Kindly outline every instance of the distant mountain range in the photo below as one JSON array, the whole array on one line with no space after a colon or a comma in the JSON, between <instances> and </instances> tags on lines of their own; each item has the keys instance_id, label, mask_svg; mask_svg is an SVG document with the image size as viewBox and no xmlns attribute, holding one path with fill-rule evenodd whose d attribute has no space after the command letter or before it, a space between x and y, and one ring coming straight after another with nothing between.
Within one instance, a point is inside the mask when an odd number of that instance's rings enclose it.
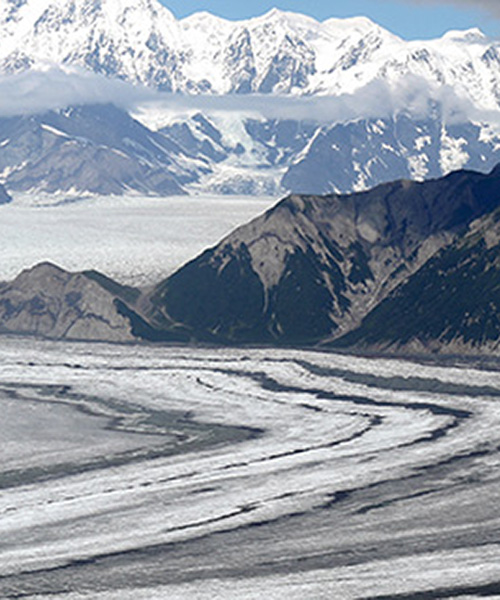
<instances>
[{"instance_id":1,"label":"distant mountain range","mask_svg":"<svg viewBox=\"0 0 500 600\"><path fill-rule=\"evenodd\" d=\"M459 166L488 172L500 159L500 135L472 122L446 125L440 113L422 119L415 119L403 114L388 118L361 119L332 125L286 119L260 119L235 116L222 119L197 112L188 117L179 117L157 130L149 128L122 109L108 103L75 107L33 115L0 118L0 181L12 192L44 192L50 194L119 194L134 193L166 196L174 194L201 193L257 195L280 195L289 191L319 194L358 191L398 178L421 179L440 176Z\"/></svg>"},{"instance_id":2,"label":"distant mountain range","mask_svg":"<svg viewBox=\"0 0 500 600\"><path fill-rule=\"evenodd\" d=\"M58 98L65 85L56 84L46 108L18 114L10 104L0 121L0 181L8 190L70 194L147 194L220 193L225 194L346 193L401 178L423 180L466 167L487 172L500 160L500 43L485 37L480 31L450 32L438 40L406 42L365 18L333 19L320 23L306 16L274 10L264 16L240 22L226 21L203 12L179 21L156 0L5 0L0 7L0 72L4 77L33 73L48 79L53 68L74 74L80 69L106 78L176 94L158 95L159 119L136 107L111 106L97 79L84 82L85 94L61 108ZM261 96L272 98L273 111L267 110ZM88 92L94 85L96 99L92 103ZM169 97L176 107L161 105ZM233 108L237 97L241 110Z\"/></svg>"},{"instance_id":3,"label":"distant mountain range","mask_svg":"<svg viewBox=\"0 0 500 600\"><path fill-rule=\"evenodd\" d=\"M46 263L22 273L14 282L0 284L0 331L64 339L135 340L158 341L311 345L318 344L341 348L403 352L498 353L500 346L500 321L497 316L500 298L500 166L487 175L465 170L423 183L400 181L379 186L369 191L348 195L313 196L291 195L261 216L237 230L151 289L141 290L122 286L97 272L70 274Z\"/></svg>"},{"instance_id":4,"label":"distant mountain range","mask_svg":"<svg viewBox=\"0 0 500 600\"><path fill-rule=\"evenodd\" d=\"M179 21L156 0L4 0L0 9L0 72L12 73L49 64L74 65L111 77L174 92L227 94L231 93L318 94L336 95L353 92L374 80L394 81L407 74L418 75L429 81L457 89L480 106L492 109L498 108L500 100L500 43L488 39L478 30L450 32L439 40L406 42L366 18L330 19L322 23L303 15L275 10L257 18L234 23L202 12Z\"/></svg>"}]
</instances>

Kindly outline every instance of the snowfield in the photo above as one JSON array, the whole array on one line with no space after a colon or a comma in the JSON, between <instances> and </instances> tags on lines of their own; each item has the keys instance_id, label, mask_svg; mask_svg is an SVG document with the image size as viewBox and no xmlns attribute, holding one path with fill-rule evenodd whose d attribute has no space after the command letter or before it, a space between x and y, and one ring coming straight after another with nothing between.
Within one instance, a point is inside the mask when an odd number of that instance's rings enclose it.
<instances>
[{"instance_id":1,"label":"snowfield","mask_svg":"<svg viewBox=\"0 0 500 600\"><path fill-rule=\"evenodd\" d=\"M13 279L20 271L43 261L51 261L70 271L96 269L126 284L145 285L157 282L208 247L215 244L237 226L244 223L273 205L278 199L272 198L204 196L157 198L135 196L83 198L76 202L65 200L67 195L17 195L14 204L0 206L0 281Z\"/></svg>"},{"instance_id":2,"label":"snowfield","mask_svg":"<svg viewBox=\"0 0 500 600\"><path fill-rule=\"evenodd\" d=\"M54 343L3 337L0 349L0 434L5 441L0 447L0 597L81 599L231 598L412 598L429 591L428 598L498 596L499 532L500 371L471 364L420 364L407 361L358 358L312 351L253 349L215 349Z\"/></svg>"}]
</instances>

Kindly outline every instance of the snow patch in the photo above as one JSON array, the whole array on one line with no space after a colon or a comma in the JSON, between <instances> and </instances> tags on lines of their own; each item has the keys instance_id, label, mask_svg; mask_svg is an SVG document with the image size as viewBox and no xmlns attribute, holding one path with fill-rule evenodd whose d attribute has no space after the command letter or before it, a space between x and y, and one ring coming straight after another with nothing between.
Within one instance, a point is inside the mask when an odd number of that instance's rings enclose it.
<instances>
[{"instance_id":1,"label":"snow patch","mask_svg":"<svg viewBox=\"0 0 500 600\"><path fill-rule=\"evenodd\" d=\"M40 126L42 129L58 137L69 138L68 134L54 127L47 124L42 123Z\"/></svg>"},{"instance_id":2,"label":"snow patch","mask_svg":"<svg viewBox=\"0 0 500 600\"><path fill-rule=\"evenodd\" d=\"M444 126L441 133L440 163L442 172L445 175L455 170L461 169L468 161L470 157L465 148L467 145L467 140L464 138L454 138L448 135L448 132Z\"/></svg>"},{"instance_id":3,"label":"snow patch","mask_svg":"<svg viewBox=\"0 0 500 600\"><path fill-rule=\"evenodd\" d=\"M423 181L428 173L428 167L429 157L423 153L419 155L408 156L408 165L410 173L412 179L419 181Z\"/></svg>"}]
</instances>

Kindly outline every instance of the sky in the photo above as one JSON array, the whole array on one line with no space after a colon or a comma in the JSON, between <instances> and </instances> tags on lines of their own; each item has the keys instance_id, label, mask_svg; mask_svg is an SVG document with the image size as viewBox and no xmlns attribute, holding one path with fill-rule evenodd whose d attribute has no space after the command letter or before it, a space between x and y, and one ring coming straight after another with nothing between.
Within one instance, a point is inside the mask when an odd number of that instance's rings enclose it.
<instances>
[{"instance_id":1,"label":"sky","mask_svg":"<svg viewBox=\"0 0 500 600\"><path fill-rule=\"evenodd\" d=\"M179 18L204 10L228 19L244 19L263 14L274 7L285 10L307 14L321 21L331 17L367 16L382 26L405 39L426 39L438 37L450 29L464 29L478 27L490 37L500 38L500 0L350 0L253 0L249 2L222 0L159 0Z\"/></svg>"}]
</instances>

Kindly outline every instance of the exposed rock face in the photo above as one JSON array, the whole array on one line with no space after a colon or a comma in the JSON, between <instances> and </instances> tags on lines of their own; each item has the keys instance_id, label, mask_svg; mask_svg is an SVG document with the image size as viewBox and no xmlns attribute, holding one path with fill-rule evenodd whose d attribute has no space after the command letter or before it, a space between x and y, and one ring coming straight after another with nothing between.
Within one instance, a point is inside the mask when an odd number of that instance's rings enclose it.
<instances>
[{"instance_id":1,"label":"exposed rock face","mask_svg":"<svg viewBox=\"0 0 500 600\"><path fill-rule=\"evenodd\" d=\"M64 192L106 194L121 194L127 192L164 195L185 193L182 185L192 179L189 170L179 165L178 160L182 152L173 141L160 134L154 133L130 117L126 112L111 105L95 105L50 112L35 116L0 118L0 171L11 190L22 191Z\"/></svg>"},{"instance_id":2,"label":"exposed rock face","mask_svg":"<svg viewBox=\"0 0 500 600\"><path fill-rule=\"evenodd\" d=\"M4 186L0 184L0 205L5 204L6 204L12 201L12 198L7 191Z\"/></svg>"},{"instance_id":3,"label":"exposed rock face","mask_svg":"<svg viewBox=\"0 0 500 600\"><path fill-rule=\"evenodd\" d=\"M0 284L0 331L41 336L56 339L117 341L122 342L134 340L130 320L119 313L115 300L117 296L106 289L94 277L80 273L69 273L49 263L43 263L22 272L13 282Z\"/></svg>"},{"instance_id":4,"label":"exposed rock face","mask_svg":"<svg viewBox=\"0 0 500 600\"><path fill-rule=\"evenodd\" d=\"M500 161L500 154L496 134L488 135L486 127L470 122L447 124L446 119L438 111L424 118L413 118L407 114L401 113L390 118L364 119L324 126L318 129L305 148L291 162L281 181L282 187L295 193L322 193L359 191L371 188L380 183L403 179L421 180L440 177L458 169L468 169L488 172Z\"/></svg>"},{"instance_id":5,"label":"exposed rock face","mask_svg":"<svg viewBox=\"0 0 500 600\"><path fill-rule=\"evenodd\" d=\"M333 346L399 352L442 352L453 354L498 353L500 349L500 214L498 210L473 223L467 235L437 253L412 277L400 285L365 318L359 328L337 341Z\"/></svg>"},{"instance_id":6,"label":"exposed rock face","mask_svg":"<svg viewBox=\"0 0 500 600\"><path fill-rule=\"evenodd\" d=\"M472 220L495 209L500 204L500 168L487 176L470 172L459 172L442 179L423 183L404 181L380 186L368 192L346 196L291 196L251 223L236 230L213 249L208 250L158 286L149 298L151 305L150 316L162 327L175 323L188 327L197 338L231 341L310 343L341 335L353 328L392 290L416 271L433 255L466 229Z\"/></svg>"}]
</instances>

